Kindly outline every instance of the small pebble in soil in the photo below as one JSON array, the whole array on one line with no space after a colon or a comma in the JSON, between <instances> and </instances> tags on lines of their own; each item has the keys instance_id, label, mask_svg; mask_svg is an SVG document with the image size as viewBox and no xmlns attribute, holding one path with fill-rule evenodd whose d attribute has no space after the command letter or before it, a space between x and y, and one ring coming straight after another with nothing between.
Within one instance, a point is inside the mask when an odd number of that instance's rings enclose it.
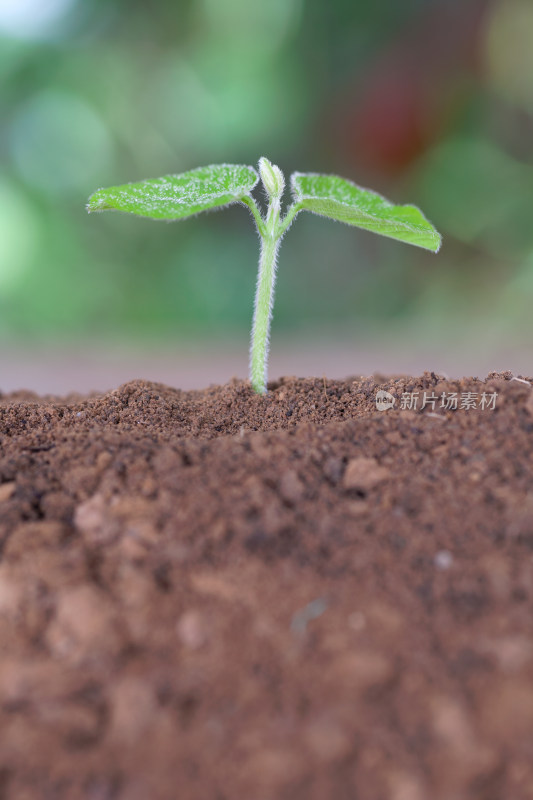
<instances>
[{"instance_id":1,"label":"small pebble in soil","mask_svg":"<svg viewBox=\"0 0 533 800\"><path fill-rule=\"evenodd\" d=\"M15 482L8 482L0 485L0 503L7 502L11 498L15 491Z\"/></svg>"},{"instance_id":2,"label":"small pebble in soil","mask_svg":"<svg viewBox=\"0 0 533 800\"><path fill-rule=\"evenodd\" d=\"M453 562L453 555L447 550L441 550L436 553L434 559L434 563L438 570L446 570L450 568Z\"/></svg>"},{"instance_id":3,"label":"small pebble in soil","mask_svg":"<svg viewBox=\"0 0 533 800\"><path fill-rule=\"evenodd\" d=\"M325 598L317 598L302 609L294 614L291 623L291 630L296 634L301 635L305 633L308 623L322 615L327 608L328 604Z\"/></svg>"},{"instance_id":4,"label":"small pebble in soil","mask_svg":"<svg viewBox=\"0 0 533 800\"><path fill-rule=\"evenodd\" d=\"M190 609L184 613L178 621L176 628L178 636L184 646L191 650L196 650L204 646L208 638L206 624L202 614L197 609Z\"/></svg>"},{"instance_id":5,"label":"small pebble in soil","mask_svg":"<svg viewBox=\"0 0 533 800\"><path fill-rule=\"evenodd\" d=\"M348 623L351 629L358 632L363 630L366 626L366 618L364 614L360 611L356 611L351 613L348 618Z\"/></svg>"},{"instance_id":6,"label":"small pebble in soil","mask_svg":"<svg viewBox=\"0 0 533 800\"><path fill-rule=\"evenodd\" d=\"M389 470L385 467L380 466L375 458L358 457L350 460L347 465L343 479L343 485L345 489L365 492L370 490L389 477Z\"/></svg>"}]
</instances>

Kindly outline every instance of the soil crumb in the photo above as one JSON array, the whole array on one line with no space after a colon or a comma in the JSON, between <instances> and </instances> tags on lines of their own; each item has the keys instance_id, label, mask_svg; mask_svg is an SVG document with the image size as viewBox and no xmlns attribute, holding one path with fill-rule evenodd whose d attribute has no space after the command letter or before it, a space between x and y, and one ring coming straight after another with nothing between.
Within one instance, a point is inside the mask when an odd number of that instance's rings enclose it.
<instances>
[{"instance_id":1,"label":"soil crumb","mask_svg":"<svg viewBox=\"0 0 533 800\"><path fill-rule=\"evenodd\" d=\"M54 398L23 392L0 397L0 797L69 800L324 800L488 800L533 798L533 390L531 379L504 373L455 381L427 372L419 378L382 376L335 381L287 378L270 385L266 397L255 396L240 380L191 393L137 380L101 396Z\"/></svg>"}]
</instances>

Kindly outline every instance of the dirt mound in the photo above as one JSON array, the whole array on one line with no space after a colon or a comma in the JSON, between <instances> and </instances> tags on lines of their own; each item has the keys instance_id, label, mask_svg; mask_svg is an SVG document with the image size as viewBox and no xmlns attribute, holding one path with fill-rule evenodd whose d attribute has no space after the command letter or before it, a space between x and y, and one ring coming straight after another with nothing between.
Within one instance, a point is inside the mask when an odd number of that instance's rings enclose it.
<instances>
[{"instance_id":1,"label":"dirt mound","mask_svg":"<svg viewBox=\"0 0 533 800\"><path fill-rule=\"evenodd\" d=\"M193 393L139 381L95 397L40 398L27 393L0 397L0 798L83 798L87 800L241 800L323 800L327 798L377 800L488 800L533 798L533 394L530 382L505 374L453 382L427 373L420 378L356 379L342 382L286 379L272 385L267 397L254 396L242 381Z\"/></svg>"}]
</instances>

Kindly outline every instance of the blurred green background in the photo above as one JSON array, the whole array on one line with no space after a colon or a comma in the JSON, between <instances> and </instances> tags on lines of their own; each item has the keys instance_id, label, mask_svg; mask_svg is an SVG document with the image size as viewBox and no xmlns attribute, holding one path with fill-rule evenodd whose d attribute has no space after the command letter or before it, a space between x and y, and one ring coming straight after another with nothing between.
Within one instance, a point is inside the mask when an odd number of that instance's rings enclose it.
<instances>
[{"instance_id":1,"label":"blurred green background","mask_svg":"<svg viewBox=\"0 0 533 800\"><path fill-rule=\"evenodd\" d=\"M98 187L162 175L220 161L255 164L263 153L289 174L292 170L335 172L380 191L395 202L417 203L445 237L438 256L310 215L301 214L282 246L275 310L276 348L285 336L340 339L362 330L368 335L405 328L415 338L467 348L476 337L489 350L507 337L508 342L530 340L533 291L533 2L527 0L161 0L0 0L0 342L10 344L130 341L179 345L195 338L248 340L259 244L248 212L241 207L169 225L116 214L86 215L86 198Z\"/></svg>"}]
</instances>

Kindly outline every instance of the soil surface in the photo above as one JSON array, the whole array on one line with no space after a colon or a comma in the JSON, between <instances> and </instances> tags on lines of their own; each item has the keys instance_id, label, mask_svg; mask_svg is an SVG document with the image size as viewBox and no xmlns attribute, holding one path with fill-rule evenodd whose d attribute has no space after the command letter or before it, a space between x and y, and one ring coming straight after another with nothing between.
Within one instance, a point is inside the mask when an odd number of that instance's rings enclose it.
<instances>
[{"instance_id":1,"label":"soil surface","mask_svg":"<svg viewBox=\"0 0 533 800\"><path fill-rule=\"evenodd\" d=\"M284 379L271 385L266 397L254 396L243 381L190 393L139 380L95 397L42 398L26 393L0 396L0 797L4 800L176 800L520 800L533 797L533 393L530 381L503 374L452 382L428 372L420 378L372 378L337 381ZM383 388L397 399L393 408L377 411L375 394ZM417 409L405 407L418 391Z\"/></svg>"}]
</instances>

